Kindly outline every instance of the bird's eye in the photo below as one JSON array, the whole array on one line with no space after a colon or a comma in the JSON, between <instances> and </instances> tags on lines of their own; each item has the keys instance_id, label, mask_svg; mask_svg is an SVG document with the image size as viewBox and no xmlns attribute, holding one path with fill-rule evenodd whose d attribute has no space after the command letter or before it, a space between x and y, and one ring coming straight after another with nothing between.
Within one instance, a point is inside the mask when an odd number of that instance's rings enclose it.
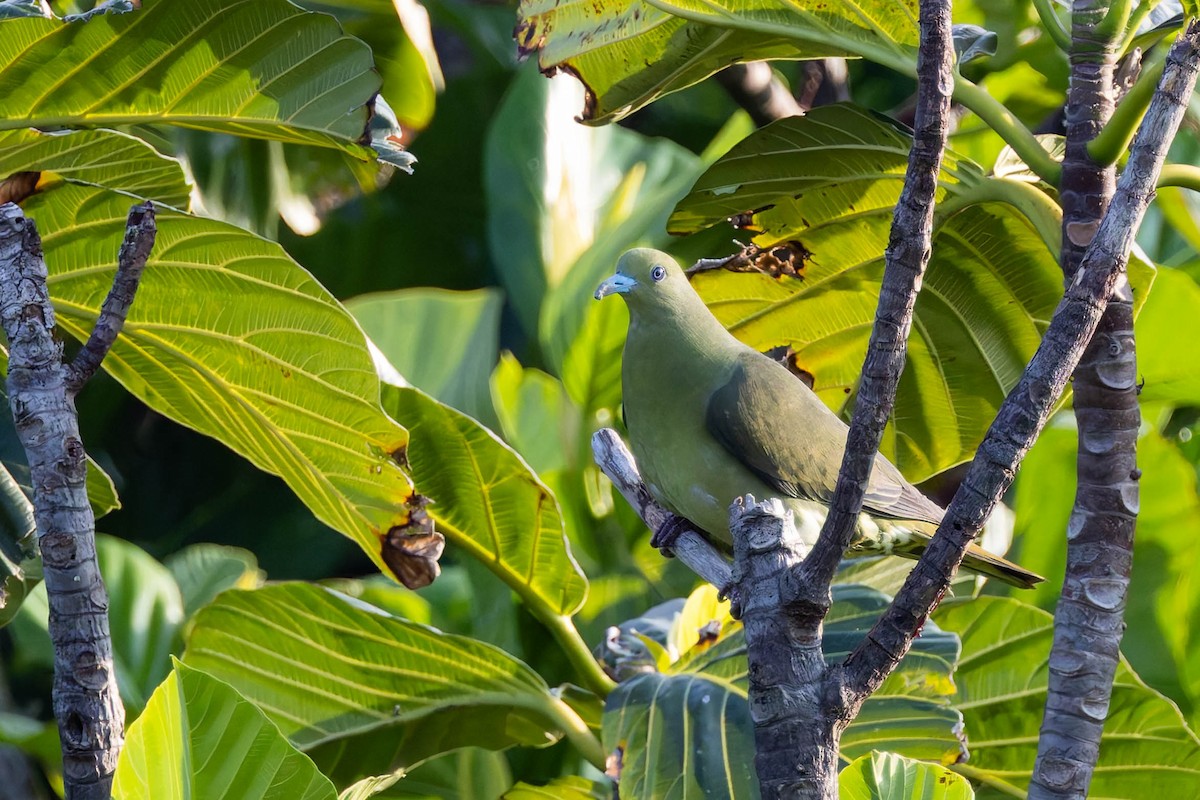
<instances>
[{"instance_id":1,"label":"bird's eye","mask_svg":"<svg viewBox=\"0 0 1200 800\"><path fill-rule=\"evenodd\" d=\"M660 265L655 265L650 273L652 278L655 282L660 282L666 277L666 271L664 267Z\"/></svg>"}]
</instances>

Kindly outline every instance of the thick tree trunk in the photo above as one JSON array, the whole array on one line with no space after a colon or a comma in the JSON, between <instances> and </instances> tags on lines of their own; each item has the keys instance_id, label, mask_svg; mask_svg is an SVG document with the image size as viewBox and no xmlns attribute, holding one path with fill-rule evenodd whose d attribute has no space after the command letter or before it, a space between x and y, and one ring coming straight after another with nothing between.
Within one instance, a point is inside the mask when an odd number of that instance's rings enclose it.
<instances>
[{"instance_id":1,"label":"thick tree trunk","mask_svg":"<svg viewBox=\"0 0 1200 800\"><path fill-rule=\"evenodd\" d=\"M777 499L754 504L752 496L736 501L731 509L730 524L734 542L734 614L742 619L747 645L750 711L755 731L756 754L755 765L763 800L802 798L806 800L837 800L840 736L849 718L839 696L829 697L820 618L800 624L783 612L784 600L781 591L785 575L803 560L806 550L791 518Z\"/></svg>"},{"instance_id":2,"label":"thick tree trunk","mask_svg":"<svg viewBox=\"0 0 1200 800\"><path fill-rule=\"evenodd\" d=\"M93 515L86 494L86 456L80 437L74 403L68 391L61 344L52 336L55 323L46 288L47 272L36 227L13 203L0 207L0 318L10 343L7 391L17 431L28 458L34 497L34 510L50 609L49 631L54 647L53 707L63 749L64 783L68 800L108 799L123 737L124 714L116 684L108 619L108 601L96 559Z\"/></svg>"},{"instance_id":3,"label":"thick tree trunk","mask_svg":"<svg viewBox=\"0 0 1200 800\"><path fill-rule=\"evenodd\" d=\"M1128 282L1121 280L1074 375L1074 403L1078 428L1078 489L1067 532L1067 563L1063 589L1056 612L1054 640L1049 663L1049 690L1029 797L1034 798L1085 798L1099 754L1099 746L1117 663L1132 557L1132 543L1138 500L1136 445L1140 416L1137 402L1132 305ZM1062 175L1063 241L1060 259L1068 284L1074 280L1084 253L1112 199L1115 185L1115 167L1096 165L1088 154L1088 145L1112 115L1114 91L1115 34L1101 32L1107 1L1076 0L1073 8L1070 86L1065 114L1067 142Z\"/></svg>"}]
</instances>

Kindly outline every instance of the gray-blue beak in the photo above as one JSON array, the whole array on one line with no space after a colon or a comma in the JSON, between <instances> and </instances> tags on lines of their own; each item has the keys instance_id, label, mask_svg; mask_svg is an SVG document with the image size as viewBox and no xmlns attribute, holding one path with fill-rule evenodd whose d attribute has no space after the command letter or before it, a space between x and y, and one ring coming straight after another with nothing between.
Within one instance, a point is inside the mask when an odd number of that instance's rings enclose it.
<instances>
[{"instance_id":1,"label":"gray-blue beak","mask_svg":"<svg viewBox=\"0 0 1200 800\"><path fill-rule=\"evenodd\" d=\"M599 300L608 295L618 293L623 294L628 292L637 285L637 281L630 277L620 273L616 273L603 281L597 289L594 295L595 299Z\"/></svg>"}]
</instances>

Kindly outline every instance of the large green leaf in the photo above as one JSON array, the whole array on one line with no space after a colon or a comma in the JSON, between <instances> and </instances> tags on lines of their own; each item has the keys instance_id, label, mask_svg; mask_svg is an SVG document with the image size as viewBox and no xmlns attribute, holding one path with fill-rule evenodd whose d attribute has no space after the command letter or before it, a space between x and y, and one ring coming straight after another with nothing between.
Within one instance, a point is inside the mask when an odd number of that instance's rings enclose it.
<instances>
[{"instance_id":1,"label":"large green leaf","mask_svg":"<svg viewBox=\"0 0 1200 800\"><path fill-rule=\"evenodd\" d=\"M1163 268L1158 270L1155 280L1156 288L1147 298L1136 320L1137 366L1142 385L1140 399L1143 404L1163 400L1176 405L1200 406L1200 373L1186 367L1192 359L1195 344L1200 338L1200 317L1195 312L1200 306L1200 286L1186 273L1178 270Z\"/></svg>"},{"instance_id":2,"label":"large green leaf","mask_svg":"<svg viewBox=\"0 0 1200 800\"><path fill-rule=\"evenodd\" d=\"M612 800L614 793L613 786L609 783L571 776L556 779L545 785L537 786L522 782L515 786L503 795L503 800Z\"/></svg>"},{"instance_id":3,"label":"large green leaf","mask_svg":"<svg viewBox=\"0 0 1200 800\"><path fill-rule=\"evenodd\" d=\"M171 655L178 652L177 635L184 618L184 606L181 592L170 571L139 547L123 540L107 536L97 536L97 556L109 599L109 618L113 644L115 668L122 699L131 718L140 712L157 686L171 672Z\"/></svg>"},{"instance_id":4,"label":"large green leaf","mask_svg":"<svg viewBox=\"0 0 1200 800\"><path fill-rule=\"evenodd\" d=\"M258 569L256 557L250 551L240 548L204 543L187 546L167 556L163 563L171 572L179 588L186 616L190 617L223 590L234 587L246 589L257 588L262 582L264 574Z\"/></svg>"},{"instance_id":5,"label":"large green leaf","mask_svg":"<svg viewBox=\"0 0 1200 800\"><path fill-rule=\"evenodd\" d=\"M649 800L653 798L759 798L758 784L754 769L754 751L752 725L745 690L701 674L689 673L674 675L650 672L620 683L607 699L602 738L606 751L618 753L621 796L633 800Z\"/></svg>"},{"instance_id":6,"label":"large green leaf","mask_svg":"<svg viewBox=\"0 0 1200 800\"><path fill-rule=\"evenodd\" d=\"M0 627L7 625L12 619L28 594L37 586L41 578L41 566L36 539L36 529L32 504L12 473L0 462Z\"/></svg>"},{"instance_id":7,"label":"large green leaf","mask_svg":"<svg viewBox=\"0 0 1200 800\"><path fill-rule=\"evenodd\" d=\"M429 15L421 4L413 0L303 0L306 8L333 13L348 33L366 42L373 52L391 106L406 130L420 130L426 128L433 117L436 93L443 88L443 78L432 38Z\"/></svg>"},{"instance_id":8,"label":"large green leaf","mask_svg":"<svg viewBox=\"0 0 1200 800\"><path fill-rule=\"evenodd\" d=\"M748 678L744 636L740 623L727 623L714 643L701 642L663 672L652 671L619 684L606 701L603 735L606 750L622 749L621 796L644 798L667 796L689 797L758 798L757 781L753 772L753 735L747 698ZM945 702L954 691L952 664L958 650L958 638L929 623L895 673L865 704L857 719L843 733L841 755L846 762L875 750L892 750L912 757L950 763L963 758L962 716ZM823 645L827 659L841 659L866 633L888 603L888 596L864 586L834 586L834 603L827 621ZM695 630L699 621L692 600L684 608L687 630Z\"/></svg>"},{"instance_id":9,"label":"large green leaf","mask_svg":"<svg viewBox=\"0 0 1200 800\"><path fill-rule=\"evenodd\" d=\"M956 671L957 693L951 702L963 714L971 752L970 761L953 768L976 781L977 797L990 800L1022 795L1030 779L1047 691L1047 659L1052 637L1052 618L1048 613L1011 599L981 597L969 602L954 602L937 610L933 617L941 626L962 636L963 652ZM1200 743L1185 724L1176 706L1146 685L1123 663L1118 669L1089 797L1103 798L1191 797L1200 783Z\"/></svg>"},{"instance_id":10,"label":"large green leaf","mask_svg":"<svg viewBox=\"0 0 1200 800\"><path fill-rule=\"evenodd\" d=\"M1191 622L1200 618L1200 587L1195 543L1200 537L1200 502L1195 465L1181 452L1177 443L1152 430L1137 439L1138 459L1145 468L1139 482L1140 505L1126 618L1132 621L1123 638L1122 649L1141 678L1177 701L1196 720L1200 702L1200 628ZM1065 565L1063 531L1067 531L1076 489L1076 457L1078 435L1070 416L1063 414L1045 430L1025 460L1016 485L1017 530L1021 535L1020 563L1049 577L1046 586L1019 597L1052 611L1060 594Z\"/></svg>"},{"instance_id":11,"label":"large green leaf","mask_svg":"<svg viewBox=\"0 0 1200 800\"><path fill-rule=\"evenodd\" d=\"M184 210L188 208L190 187L179 162L161 155L145 142L123 133L103 130L50 133L29 129L0 131L0 180L17 172L51 172L53 176L42 176L42 180L59 178L76 183L98 186L125 192Z\"/></svg>"},{"instance_id":12,"label":"large green leaf","mask_svg":"<svg viewBox=\"0 0 1200 800\"><path fill-rule=\"evenodd\" d=\"M484 289L468 292L455 292L438 289L410 289L357 297L347 302L347 307L373 342L408 382L442 402L485 422L492 420L489 379L498 354L500 315L503 299L498 289Z\"/></svg>"},{"instance_id":13,"label":"large green leaf","mask_svg":"<svg viewBox=\"0 0 1200 800\"><path fill-rule=\"evenodd\" d=\"M975 797L969 782L944 767L909 759L890 753L875 752L858 759L843 769L839 776L839 797L843 800L971 800Z\"/></svg>"},{"instance_id":14,"label":"large green leaf","mask_svg":"<svg viewBox=\"0 0 1200 800\"><path fill-rule=\"evenodd\" d=\"M259 706L291 741L308 752L342 783L412 764L428 756L469 745L498 749L517 744L541 746L557 740L555 721L570 713L536 672L496 647L390 616L380 610L309 584L279 584L254 591L230 590L199 612L188 638L185 661L222 679Z\"/></svg>"},{"instance_id":15,"label":"large green leaf","mask_svg":"<svg viewBox=\"0 0 1200 800\"><path fill-rule=\"evenodd\" d=\"M682 196L701 167L698 158L677 144L616 127L591 129L578 125L573 118L578 102L578 86L567 77L547 81L531 69L518 74L492 121L486 141L484 178L488 203L488 235L491 254L510 301L527 333L538 337L552 367L561 372L565 354L578 333L596 284L609 272L621 252L639 242L661 243L664 217L671 204Z\"/></svg>"},{"instance_id":16,"label":"large green leaf","mask_svg":"<svg viewBox=\"0 0 1200 800\"><path fill-rule=\"evenodd\" d=\"M174 670L155 692L144 714L132 724L116 770L113 793L116 800L186 800L190 798L237 798L247 800L334 800L337 791L306 756L295 749L263 713L241 697L233 688L199 670L177 662Z\"/></svg>"},{"instance_id":17,"label":"large green leaf","mask_svg":"<svg viewBox=\"0 0 1200 800\"><path fill-rule=\"evenodd\" d=\"M656 7L694 22L753 33L762 38L786 37L795 41L800 49L832 47L848 55L863 56L905 71L913 71L919 35L917 24L918 9L915 0L652 0Z\"/></svg>"},{"instance_id":18,"label":"large green leaf","mask_svg":"<svg viewBox=\"0 0 1200 800\"><path fill-rule=\"evenodd\" d=\"M553 495L515 452L479 423L413 389L385 386L384 407L408 425L411 440L407 454L414 478L434 500L428 510L443 531L459 549L471 554L527 599L541 604L543 611L556 615L571 615L581 607L586 594L587 580L574 560L566 539L561 514Z\"/></svg>"},{"instance_id":19,"label":"large green leaf","mask_svg":"<svg viewBox=\"0 0 1200 800\"><path fill-rule=\"evenodd\" d=\"M693 283L714 313L737 337L760 350L787 344L795 351L793 363L813 376L815 390L834 410L843 410L857 381L874 316L892 214L900 192L911 139L893 125L859 107L840 105L816 109L806 117L781 120L751 135L708 170L672 215L671 230L686 233L738 216L761 247L788 246L797 256L797 276L717 271L698 274ZM1033 220L1006 202L973 202L975 198L1016 197L1034 189L983 177L978 167L947 153L937 199L955 206L937 220L932 258L917 305L906 368L897 395L895 417L882 448L912 481L920 480L971 457L999 405L1033 353L1061 293L1061 274L1045 237L1056 236L1053 204L1031 204Z\"/></svg>"},{"instance_id":20,"label":"large green leaf","mask_svg":"<svg viewBox=\"0 0 1200 800\"><path fill-rule=\"evenodd\" d=\"M126 388L162 414L221 441L263 469L282 477L319 519L355 540L384 572L390 571L382 552L389 531L409 523L414 488L398 462L408 441L404 429L387 417L378 404L378 380L360 329L342 307L277 245L223 223L163 209L158 216L158 237L126 325L103 364ZM39 222L50 272L49 287L61 330L81 341L90 333L113 276L115 255L123 235L129 197L94 188L66 184L26 200L26 212Z\"/></svg>"},{"instance_id":21,"label":"large green leaf","mask_svg":"<svg viewBox=\"0 0 1200 800\"><path fill-rule=\"evenodd\" d=\"M0 128L107 127L150 123L169 124L275 140L338 147L370 158L370 151L361 146L380 78L373 68L370 50L361 41L345 35L330 16L308 13L283 0L145 0L141 9L130 14L102 15L83 23L34 18L5 21L0 44L0 96L5 96L5 118L0 120Z\"/></svg>"},{"instance_id":22,"label":"large green leaf","mask_svg":"<svg viewBox=\"0 0 1200 800\"><path fill-rule=\"evenodd\" d=\"M691 86L732 63L772 58L785 59L812 58L850 54L833 44L806 42L803 46L785 35L723 29L711 25L688 22L642 0L598 0L586 3L563 0L521 0L516 36L522 54L537 53L539 67L545 72L564 69L579 77L587 92L581 117L584 122L600 123L618 120L665 94Z\"/></svg>"}]
</instances>

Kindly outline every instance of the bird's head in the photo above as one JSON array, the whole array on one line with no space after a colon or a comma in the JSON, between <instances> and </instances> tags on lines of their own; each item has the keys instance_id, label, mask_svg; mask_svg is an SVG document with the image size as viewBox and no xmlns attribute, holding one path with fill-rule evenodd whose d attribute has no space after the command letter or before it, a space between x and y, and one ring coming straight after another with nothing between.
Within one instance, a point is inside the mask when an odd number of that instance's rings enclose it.
<instances>
[{"instance_id":1,"label":"bird's head","mask_svg":"<svg viewBox=\"0 0 1200 800\"><path fill-rule=\"evenodd\" d=\"M611 294L621 294L632 311L644 309L681 306L698 300L683 270L673 258L665 253L652 249L641 248L628 251L618 260L616 272L601 283L594 295L597 300Z\"/></svg>"}]
</instances>

